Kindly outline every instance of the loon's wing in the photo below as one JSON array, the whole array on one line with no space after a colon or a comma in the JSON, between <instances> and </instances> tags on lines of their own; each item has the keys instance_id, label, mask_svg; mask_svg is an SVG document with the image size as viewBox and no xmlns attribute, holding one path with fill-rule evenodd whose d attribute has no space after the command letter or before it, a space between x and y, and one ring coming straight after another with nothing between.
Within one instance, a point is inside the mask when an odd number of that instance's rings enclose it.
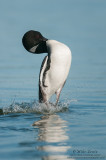
<instances>
[{"instance_id":1,"label":"loon's wing","mask_svg":"<svg viewBox=\"0 0 106 160\"><path fill-rule=\"evenodd\" d=\"M46 94L44 92L42 87L45 86L43 87L47 87L44 85L45 77L45 73L47 66L47 64L48 56L44 56L46 57L44 58L40 69L39 80L39 102L46 102L47 101L46 96Z\"/></svg>"}]
</instances>

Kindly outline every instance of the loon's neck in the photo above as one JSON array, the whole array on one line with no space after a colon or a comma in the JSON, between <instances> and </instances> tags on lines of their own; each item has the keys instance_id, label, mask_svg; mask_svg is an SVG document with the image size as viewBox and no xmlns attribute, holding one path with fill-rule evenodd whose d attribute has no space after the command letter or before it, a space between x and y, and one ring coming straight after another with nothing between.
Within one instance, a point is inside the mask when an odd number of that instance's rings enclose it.
<instances>
[{"instance_id":1,"label":"loon's neck","mask_svg":"<svg viewBox=\"0 0 106 160\"><path fill-rule=\"evenodd\" d=\"M36 52L34 52L38 54L41 53L48 53L46 42L47 41L43 41L40 43L39 44L36 49Z\"/></svg>"}]
</instances>

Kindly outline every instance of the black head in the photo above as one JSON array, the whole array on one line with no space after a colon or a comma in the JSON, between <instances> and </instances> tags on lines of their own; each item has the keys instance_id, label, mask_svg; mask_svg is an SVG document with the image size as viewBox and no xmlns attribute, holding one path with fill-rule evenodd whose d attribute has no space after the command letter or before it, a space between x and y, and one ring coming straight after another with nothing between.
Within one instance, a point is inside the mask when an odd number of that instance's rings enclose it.
<instances>
[{"instance_id":1,"label":"black head","mask_svg":"<svg viewBox=\"0 0 106 160\"><path fill-rule=\"evenodd\" d=\"M47 52L46 41L49 39L44 38L40 32L31 30L27 32L26 32L23 37L22 40L23 45L26 50L32 53L42 53Z\"/></svg>"}]
</instances>

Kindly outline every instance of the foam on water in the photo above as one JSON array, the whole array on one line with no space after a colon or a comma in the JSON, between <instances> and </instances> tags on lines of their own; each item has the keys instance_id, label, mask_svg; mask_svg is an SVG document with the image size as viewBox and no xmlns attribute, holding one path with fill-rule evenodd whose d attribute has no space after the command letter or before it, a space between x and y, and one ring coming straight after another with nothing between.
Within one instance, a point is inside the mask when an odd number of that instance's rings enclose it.
<instances>
[{"instance_id":1,"label":"foam on water","mask_svg":"<svg viewBox=\"0 0 106 160\"><path fill-rule=\"evenodd\" d=\"M37 101L29 103L24 102L20 104L20 103L13 102L10 106L6 107L3 108L3 114L16 113L31 113L46 114L52 114L58 112L63 112L67 110L68 110L68 108L71 102L75 101L77 100L67 100L66 102L60 103L56 106L53 104L49 103L48 106L46 104L42 103L38 103Z\"/></svg>"}]
</instances>

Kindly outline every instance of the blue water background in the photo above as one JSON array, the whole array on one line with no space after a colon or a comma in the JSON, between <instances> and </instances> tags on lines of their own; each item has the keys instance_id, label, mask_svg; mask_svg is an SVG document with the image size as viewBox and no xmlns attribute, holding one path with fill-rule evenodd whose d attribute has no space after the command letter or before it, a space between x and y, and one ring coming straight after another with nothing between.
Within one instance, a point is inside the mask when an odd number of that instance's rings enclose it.
<instances>
[{"instance_id":1,"label":"blue water background","mask_svg":"<svg viewBox=\"0 0 106 160\"><path fill-rule=\"evenodd\" d=\"M44 0L10 0L12 1L1 0L0 3L0 108L7 112L13 112L11 113L0 116L0 160L9 160L35 159L39 160L52 159L57 160L61 159L65 160L70 159L76 159L75 154L78 150L88 153L88 151L100 153L99 158L101 160L101 156L105 156L106 146L105 139L106 141L106 19L106 0L54 0L52 1L48 0L42 1ZM47 115L43 114L42 108L40 105L40 113L36 112L39 110L37 102L38 98L38 83L40 66L43 58L46 54L34 55L27 52L22 45L22 37L25 32L32 29L39 31L46 37L49 39L55 39L68 45L72 52L72 66L66 83L60 98L60 107L56 111L54 110L52 115ZM35 128L32 125L35 121L39 121ZM34 104L34 112L29 111ZM82 156L78 158L82 160L84 156L84 152ZM63 109L59 109L62 107L63 105Z\"/></svg>"}]
</instances>

